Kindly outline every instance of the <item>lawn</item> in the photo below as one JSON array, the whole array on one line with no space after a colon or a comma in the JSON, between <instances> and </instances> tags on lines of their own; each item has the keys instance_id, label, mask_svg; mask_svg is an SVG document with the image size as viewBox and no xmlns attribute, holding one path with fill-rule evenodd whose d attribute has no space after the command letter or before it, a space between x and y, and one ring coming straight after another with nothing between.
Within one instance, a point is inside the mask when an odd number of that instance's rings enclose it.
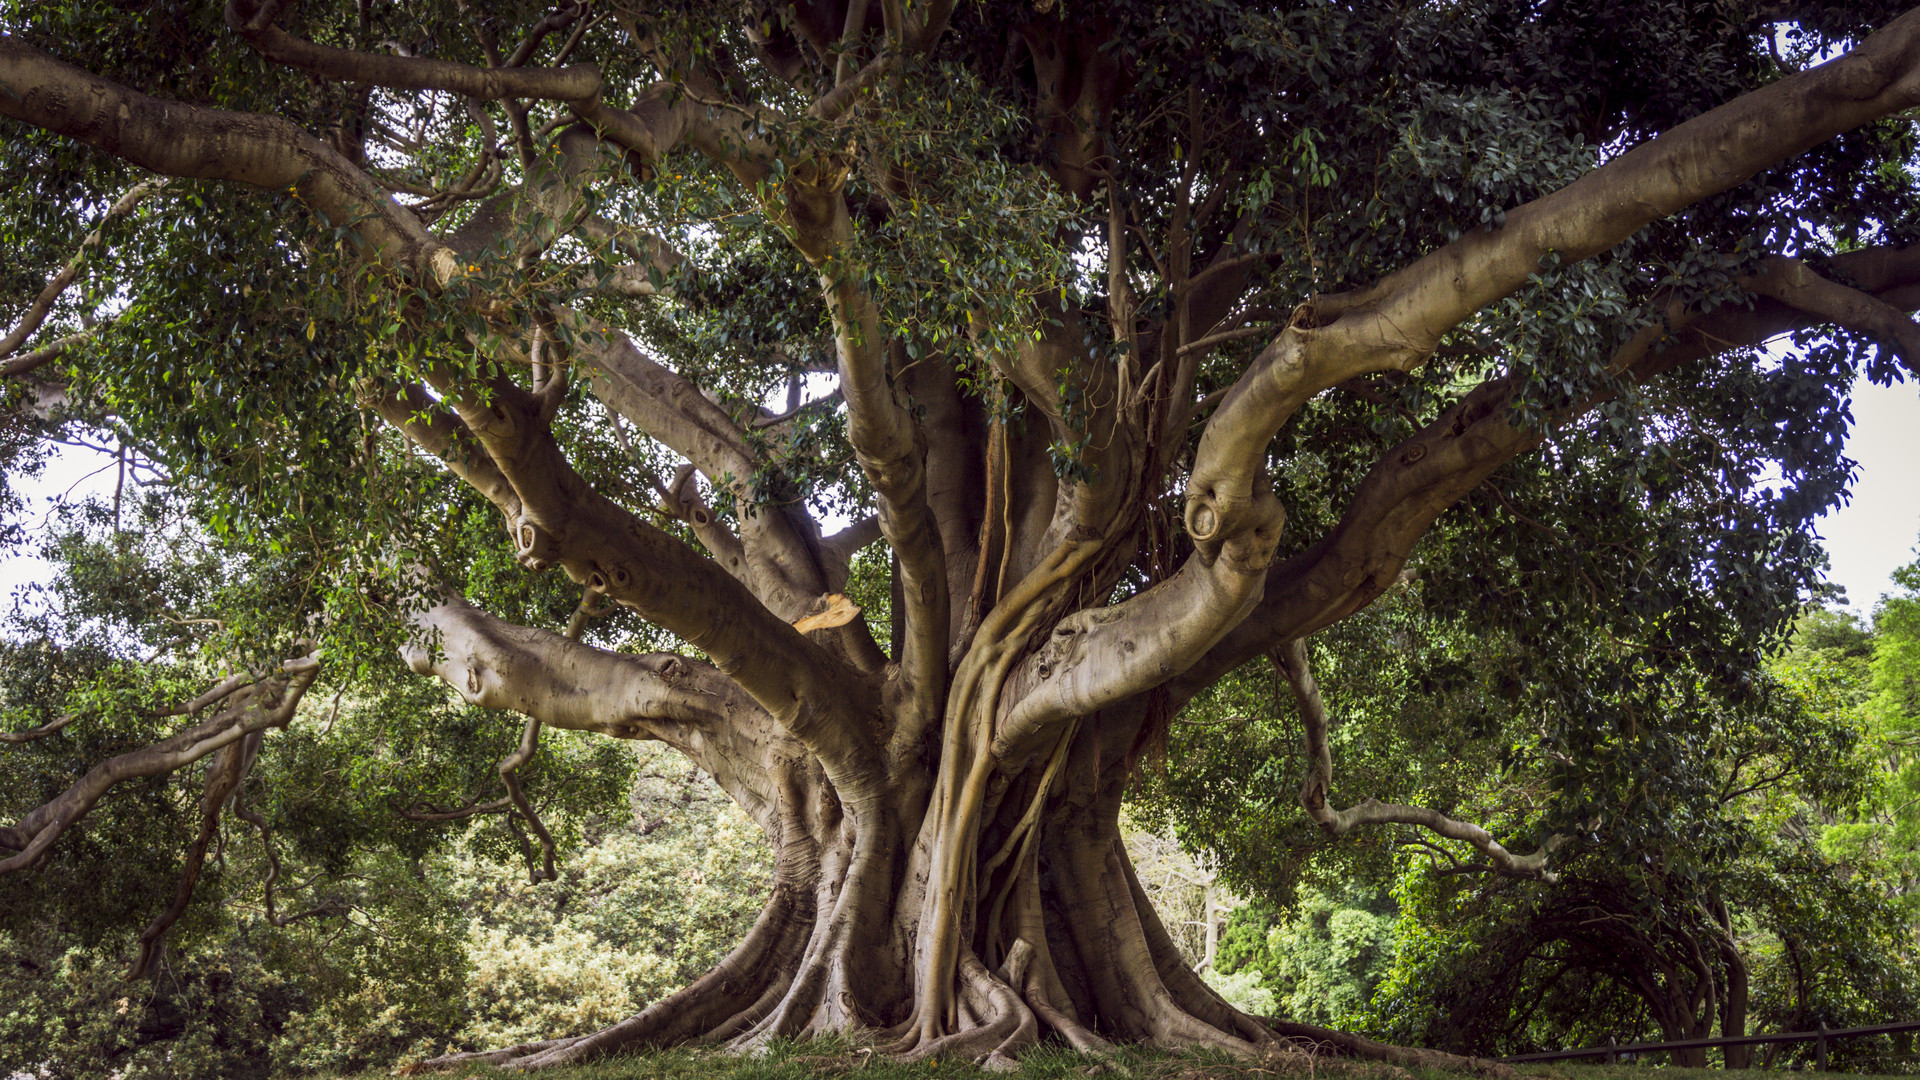
<instances>
[{"instance_id":1,"label":"lawn","mask_svg":"<svg viewBox=\"0 0 1920 1080\"><path fill-rule=\"evenodd\" d=\"M889 1060L869 1050L834 1041L778 1045L762 1056L741 1057L713 1049L678 1048L623 1055L588 1065L541 1071L540 1080L811 1080L822 1077L845 1077L849 1080L981 1080L981 1068L964 1059L940 1059L910 1064ZM1458 1080L1465 1074L1425 1069L1408 1069L1331 1057L1292 1056L1251 1062L1211 1053L1178 1053L1125 1049L1101 1059L1064 1049L1041 1047L1026 1052L1014 1080L1272 1080L1277 1077L1340 1078L1344 1080ZM1514 1066L1510 1075L1529 1080L1646 1080L1657 1071L1659 1080L1724 1080L1728 1073L1718 1069L1686 1069L1644 1064L1609 1065L1562 1062ZM483 1066L470 1066L462 1072L444 1075L472 1078L523 1078L527 1075ZM378 1072L341 1080L382 1080L390 1074ZM1863 1078L1880 1074L1848 1074Z\"/></svg>"}]
</instances>

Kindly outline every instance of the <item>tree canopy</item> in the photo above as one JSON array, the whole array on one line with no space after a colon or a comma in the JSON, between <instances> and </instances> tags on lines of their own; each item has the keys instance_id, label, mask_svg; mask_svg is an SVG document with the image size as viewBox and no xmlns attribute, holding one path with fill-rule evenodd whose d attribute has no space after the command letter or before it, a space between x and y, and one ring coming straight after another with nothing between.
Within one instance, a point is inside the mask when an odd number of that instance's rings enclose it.
<instances>
[{"instance_id":1,"label":"tree canopy","mask_svg":"<svg viewBox=\"0 0 1920 1080\"><path fill-rule=\"evenodd\" d=\"M1697 919L1730 884L1628 872L1627 853L1721 874L1751 832L1725 812L1758 767L1783 767L1831 802L1858 782L1803 768L1833 738L1762 669L1824 564L1809 523L1846 494L1847 388L1920 372L1913 109L1920 105L1920 16L1888 3L1462 0L1439 3L854 3L230 4L37 5L0 18L0 317L8 482L37 468L48 437L104 441L121 482L49 532L63 578L16 614L0 666L8 755L0 876L10 917L139 930L133 972L164 963L169 932L206 916L236 821L259 834L263 925L338 916L354 858L378 851L400 875L468 822L539 881L626 789L631 763L607 738L663 741L712 777L768 837L773 877L761 916L710 973L601 1031L439 1058L556 1065L632 1045L863 1033L896 1055L1009 1061L1041 1038L1290 1053L1294 1038L1406 1063L1419 1052L1241 1013L1193 973L1154 912L1119 840L1122 796L1174 748L1211 771L1236 829L1280 842L1412 835L1472 880L1526 881L1531 917L1592 889L1670 905L1702 949L1730 918ZM1276 758L1257 726L1217 724L1243 693L1289 698L1302 749ZM312 869L303 912L275 906L280 851ZM1491 740L1516 801L1487 807L1478 784ZM1892 674L1871 707L1906 708Z\"/></svg>"}]
</instances>

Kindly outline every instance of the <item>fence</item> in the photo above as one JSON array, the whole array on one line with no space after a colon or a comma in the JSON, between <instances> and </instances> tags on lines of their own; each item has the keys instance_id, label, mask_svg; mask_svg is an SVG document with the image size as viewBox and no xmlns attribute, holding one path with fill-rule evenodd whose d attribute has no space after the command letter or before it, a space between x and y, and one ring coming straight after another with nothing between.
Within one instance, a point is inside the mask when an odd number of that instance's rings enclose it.
<instances>
[{"instance_id":1,"label":"fence","mask_svg":"<svg viewBox=\"0 0 1920 1080\"><path fill-rule=\"evenodd\" d=\"M1920 1020L1844 1029L1828 1029L1824 1023L1814 1031L1617 1045L1611 1038L1606 1046L1521 1055L1499 1059L1508 1063L1535 1062L1603 1057L1607 1063L1615 1063L1620 1055L1732 1046L1803 1042L1814 1042L1816 1046L1816 1068L1824 1072L1828 1067L1828 1044L1833 1040L1908 1032L1920 1030Z\"/></svg>"}]
</instances>

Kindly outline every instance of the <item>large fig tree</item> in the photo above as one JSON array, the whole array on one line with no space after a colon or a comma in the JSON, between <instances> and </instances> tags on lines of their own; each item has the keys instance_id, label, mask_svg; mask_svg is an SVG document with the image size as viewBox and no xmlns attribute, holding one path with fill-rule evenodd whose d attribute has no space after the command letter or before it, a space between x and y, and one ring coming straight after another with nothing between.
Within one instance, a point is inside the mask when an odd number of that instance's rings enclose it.
<instances>
[{"instance_id":1,"label":"large fig tree","mask_svg":"<svg viewBox=\"0 0 1920 1080\"><path fill-rule=\"evenodd\" d=\"M1330 800L1340 724L1318 697L1304 640L1399 586L1524 613L1633 611L1645 664L1686 657L1713 695L1749 692L1753 634L1775 626L1820 559L1802 525L1841 492L1845 384L1920 363L1920 250L1901 247L1914 223L1911 111L1920 105L1920 16L1873 3L1514 0L1111 3L918 0L514 3L33 4L0 19L7 306L0 361L17 409L106 424L195 508L200 532L301 566L264 592L300 658L177 705L190 727L110 759L0 832L0 873L37 867L115 784L208 761L201 828L178 897L143 934L142 965L182 909L231 794L297 716L309 684L378 666L351 643L386 639L417 677L526 724L494 799L413 816L497 809L548 841L519 773L545 725L669 743L711 774L765 829L778 878L753 931L706 977L604 1032L483 1055L535 1067L631 1045L862 1033L898 1054L1006 1060L1043 1037L1093 1049L1115 1039L1256 1053L1293 1034L1390 1055L1353 1037L1267 1024L1232 1010L1183 964L1123 854L1122 793L1188 703L1247 661L1271 662L1299 702L1311 768L1282 793L1328 834L1415 827L1494 872L1551 880L1555 852L1581 841L1577 813L1550 835L1502 838L1433 806ZM526 600L540 576L573 582L573 620ZM1437 547L1422 540L1456 503L1475 508ZM50 715L9 739L60 738L71 715ZM1752 346L1804 330L1785 361ZM1602 736L1542 752L1607 754Z\"/></svg>"}]
</instances>

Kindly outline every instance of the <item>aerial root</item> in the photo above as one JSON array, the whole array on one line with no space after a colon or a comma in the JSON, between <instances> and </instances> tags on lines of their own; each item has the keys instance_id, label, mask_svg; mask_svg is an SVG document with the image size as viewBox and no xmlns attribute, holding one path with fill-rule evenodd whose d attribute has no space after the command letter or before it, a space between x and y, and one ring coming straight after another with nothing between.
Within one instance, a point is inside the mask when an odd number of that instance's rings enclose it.
<instances>
[{"instance_id":1,"label":"aerial root","mask_svg":"<svg viewBox=\"0 0 1920 1080\"><path fill-rule=\"evenodd\" d=\"M998 974L989 971L971 949L963 949L956 966L960 981L955 1003L959 1030L928 1038L918 1030L922 1025L909 1021L909 1034L885 1048L885 1053L904 1061L919 1061L939 1057L959 1057L978 1062L993 1072L1016 1070L1018 1052L1039 1041L1039 1024L1034 1014L1015 987L1023 981L1034 952L1026 942L1018 941Z\"/></svg>"}]
</instances>

